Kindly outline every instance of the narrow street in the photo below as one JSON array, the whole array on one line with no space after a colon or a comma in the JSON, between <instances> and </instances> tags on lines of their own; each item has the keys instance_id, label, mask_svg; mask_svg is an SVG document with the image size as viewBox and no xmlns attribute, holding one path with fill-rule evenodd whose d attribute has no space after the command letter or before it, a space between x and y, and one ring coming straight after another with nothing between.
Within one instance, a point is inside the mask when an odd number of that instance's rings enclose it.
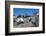
<instances>
[{"instance_id":1,"label":"narrow street","mask_svg":"<svg viewBox=\"0 0 46 36\"><path fill-rule=\"evenodd\" d=\"M23 23L18 25L16 25L16 22L14 26L15 27L35 27L35 25L30 22L26 23L25 21L23 25Z\"/></svg>"}]
</instances>

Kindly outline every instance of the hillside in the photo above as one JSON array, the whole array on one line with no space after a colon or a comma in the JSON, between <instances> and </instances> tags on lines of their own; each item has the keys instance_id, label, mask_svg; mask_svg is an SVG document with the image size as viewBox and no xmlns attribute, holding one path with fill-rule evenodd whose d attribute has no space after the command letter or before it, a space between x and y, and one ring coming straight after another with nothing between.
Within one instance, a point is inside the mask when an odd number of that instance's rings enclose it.
<instances>
[{"instance_id":1,"label":"hillside","mask_svg":"<svg viewBox=\"0 0 46 36\"><path fill-rule=\"evenodd\" d=\"M14 21L13 25L14 23L14 27L35 27L39 26L39 15L37 14L38 15L30 16L20 16L20 15L16 17L17 16L13 16ZM18 21L15 20L19 19L22 20L20 18L24 19L23 20L23 21L16 22Z\"/></svg>"}]
</instances>

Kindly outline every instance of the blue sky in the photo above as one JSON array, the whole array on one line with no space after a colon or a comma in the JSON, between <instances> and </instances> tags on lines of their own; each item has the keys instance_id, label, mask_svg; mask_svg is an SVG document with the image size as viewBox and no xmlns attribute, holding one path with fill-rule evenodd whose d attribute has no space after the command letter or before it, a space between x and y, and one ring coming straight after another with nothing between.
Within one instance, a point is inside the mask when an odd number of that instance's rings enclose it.
<instances>
[{"instance_id":1,"label":"blue sky","mask_svg":"<svg viewBox=\"0 0 46 36\"><path fill-rule=\"evenodd\" d=\"M26 8L13 8L13 15L18 16L19 15L23 15L28 14L26 15L32 16L34 12L35 13L38 12L39 14L39 9L30 8L32 9Z\"/></svg>"}]
</instances>

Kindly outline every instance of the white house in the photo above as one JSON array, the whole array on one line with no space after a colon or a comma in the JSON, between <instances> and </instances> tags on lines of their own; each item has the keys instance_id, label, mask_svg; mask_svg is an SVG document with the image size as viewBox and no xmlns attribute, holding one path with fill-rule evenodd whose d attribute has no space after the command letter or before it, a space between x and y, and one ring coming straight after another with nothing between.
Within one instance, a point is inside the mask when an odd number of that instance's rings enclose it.
<instances>
[{"instance_id":1,"label":"white house","mask_svg":"<svg viewBox=\"0 0 46 36\"><path fill-rule=\"evenodd\" d=\"M21 16L20 18L17 18L16 21L19 22L19 21L24 22L24 20Z\"/></svg>"}]
</instances>

